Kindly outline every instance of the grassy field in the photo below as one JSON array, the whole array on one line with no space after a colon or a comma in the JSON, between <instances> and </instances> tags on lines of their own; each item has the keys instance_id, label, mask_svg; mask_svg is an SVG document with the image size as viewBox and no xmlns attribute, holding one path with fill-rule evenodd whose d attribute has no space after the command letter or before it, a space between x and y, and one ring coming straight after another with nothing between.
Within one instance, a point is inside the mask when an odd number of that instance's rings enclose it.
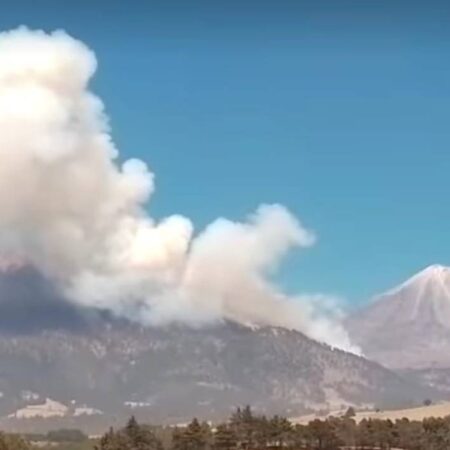
<instances>
[{"instance_id":1,"label":"grassy field","mask_svg":"<svg viewBox=\"0 0 450 450\"><path fill-rule=\"evenodd\" d=\"M403 418L407 418L410 420L422 420L428 417L444 417L450 414L450 402L446 402L433 405L405 409L393 410L389 410L377 412L373 411L363 411L357 412L354 418L358 422L363 419L374 418L387 420L385 419L395 420ZM323 419L326 417L319 417L313 414L296 417L291 419L293 423L306 424L312 420L319 418ZM340 416L345 412L341 411L337 411L328 414L334 416Z\"/></svg>"}]
</instances>

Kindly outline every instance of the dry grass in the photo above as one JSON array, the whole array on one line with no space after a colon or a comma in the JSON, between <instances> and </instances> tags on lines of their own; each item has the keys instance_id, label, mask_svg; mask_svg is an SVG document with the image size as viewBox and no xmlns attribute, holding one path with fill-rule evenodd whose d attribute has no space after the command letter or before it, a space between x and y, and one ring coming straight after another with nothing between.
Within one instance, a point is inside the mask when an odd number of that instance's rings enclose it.
<instances>
[{"instance_id":1,"label":"dry grass","mask_svg":"<svg viewBox=\"0 0 450 450\"><path fill-rule=\"evenodd\" d=\"M433 405L405 409L393 410L389 410L377 412L373 411L363 411L357 412L354 419L358 422L365 418L367 419L371 418L382 419L384 420L389 419L394 421L398 419L407 418L410 420L422 420L429 417L444 417L450 415L450 402L446 402ZM319 416L312 414L291 418L292 422L302 424L306 424L310 421L318 418L323 420L327 416ZM338 417L343 415L345 411L336 411L329 414L329 416L333 416Z\"/></svg>"}]
</instances>

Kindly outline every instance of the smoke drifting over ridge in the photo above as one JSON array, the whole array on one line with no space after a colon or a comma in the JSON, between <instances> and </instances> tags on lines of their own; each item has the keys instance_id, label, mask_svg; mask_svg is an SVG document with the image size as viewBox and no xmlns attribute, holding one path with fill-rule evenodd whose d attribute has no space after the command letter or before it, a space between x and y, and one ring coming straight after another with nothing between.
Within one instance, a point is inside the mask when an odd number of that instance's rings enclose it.
<instances>
[{"instance_id":1,"label":"smoke drifting over ridge","mask_svg":"<svg viewBox=\"0 0 450 450\"><path fill-rule=\"evenodd\" d=\"M262 205L245 222L239 223L220 218L194 237L192 221L179 215L173 215L157 223L147 214L147 206L154 189L154 176L143 161L129 160L119 166L117 150L112 142L102 102L87 87L96 69L96 56L82 43L61 32L49 34L21 28L0 34L0 254L27 260L55 282L74 303L111 310L116 314L146 323L155 324L178 320L200 323L225 318L248 323L280 325L298 329L313 338L354 351L345 332L334 320L334 307L331 314L322 313L314 298L288 298L269 282L267 275L276 268L282 257L293 247L309 247L316 238L281 205Z\"/></svg>"}]
</instances>

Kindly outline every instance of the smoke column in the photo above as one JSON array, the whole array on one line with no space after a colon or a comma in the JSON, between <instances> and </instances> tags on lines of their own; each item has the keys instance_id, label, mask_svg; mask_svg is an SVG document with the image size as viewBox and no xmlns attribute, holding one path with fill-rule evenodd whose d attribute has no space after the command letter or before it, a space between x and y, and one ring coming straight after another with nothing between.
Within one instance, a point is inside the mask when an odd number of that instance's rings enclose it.
<instances>
[{"instance_id":1,"label":"smoke column","mask_svg":"<svg viewBox=\"0 0 450 450\"><path fill-rule=\"evenodd\" d=\"M107 309L119 315L148 324L158 324L177 320L199 324L224 318L252 324L273 324L297 329L314 338L353 351L345 331L338 326L333 314L321 314L320 302L309 297L287 298L268 279L288 250L294 247L309 247L316 238L281 205L262 205L241 224L220 218L194 236L191 220L176 214L156 223L148 214L148 205L154 190L154 176L145 163L139 160L129 160L120 165L101 100L89 91L89 81L95 72L97 63L94 53L82 43L59 31L51 34L20 28L0 35L0 252L7 258L20 258L32 264L48 276L77 304Z\"/></svg>"}]
</instances>

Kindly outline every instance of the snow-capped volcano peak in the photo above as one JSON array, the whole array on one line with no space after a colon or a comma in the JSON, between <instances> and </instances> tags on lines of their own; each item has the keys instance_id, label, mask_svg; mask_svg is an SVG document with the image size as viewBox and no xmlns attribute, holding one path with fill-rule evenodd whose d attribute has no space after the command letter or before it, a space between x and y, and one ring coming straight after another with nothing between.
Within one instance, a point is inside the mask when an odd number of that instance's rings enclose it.
<instances>
[{"instance_id":1,"label":"snow-capped volcano peak","mask_svg":"<svg viewBox=\"0 0 450 450\"><path fill-rule=\"evenodd\" d=\"M361 346L365 354L391 367L402 367L436 365L450 365L450 267L435 264L427 267L396 287L376 297L363 309L359 311L350 318L347 323L351 336L357 344Z\"/></svg>"},{"instance_id":2,"label":"snow-capped volcano peak","mask_svg":"<svg viewBox=\"0 0 450 450\"><path fill-rule=\"evenodd\" d=\"M411 298L431 301L435 301L444 299L450 303L450 267L436 264L427 267L396 287L382 294L375 297L375 302L387 296L391 296L400 294L406 290Z\"/></svg>"},{"instance_id":3,"label":"snow-capped volcano peak","mask_svg":"<svg viewBox=\"0 0 450 450\"><path fill-rule=\"evenodd\" d=\"M450 277L450 267L445 266L437 264L434 264L427 267L418 273L410 279L410 281L415 280L442 280L443 278Z\"/></svg>"}]
</instances>

